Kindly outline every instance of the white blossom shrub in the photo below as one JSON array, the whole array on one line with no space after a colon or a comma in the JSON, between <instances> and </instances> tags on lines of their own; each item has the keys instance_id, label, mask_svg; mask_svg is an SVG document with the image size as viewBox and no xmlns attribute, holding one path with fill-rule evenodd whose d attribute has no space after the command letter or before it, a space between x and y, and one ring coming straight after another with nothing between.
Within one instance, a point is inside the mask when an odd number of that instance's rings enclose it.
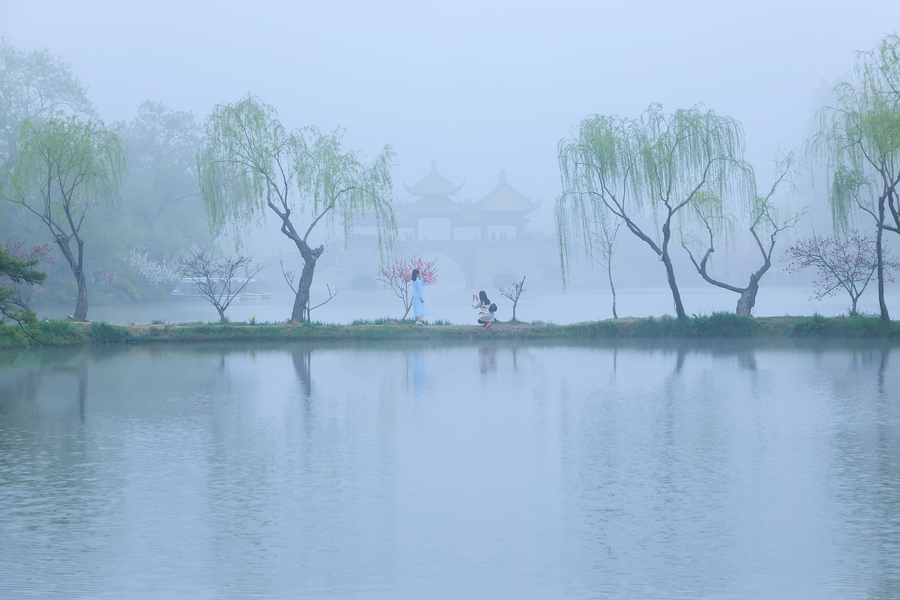
<instances>
[{"instance_id":1,"label":"white blossom shrub","mask_svg":"<svg viewBox=\"0 0 900 600\"><path fill-rule=\"evenodd\" d=\"M164 263L149 260L149 253L141 251L138 247L133 247L129 256L129 262L148 283L164 287L169 291L179 282L182 277L182 269L172 270L166 267Z\"/></svg>"}]
</instances>

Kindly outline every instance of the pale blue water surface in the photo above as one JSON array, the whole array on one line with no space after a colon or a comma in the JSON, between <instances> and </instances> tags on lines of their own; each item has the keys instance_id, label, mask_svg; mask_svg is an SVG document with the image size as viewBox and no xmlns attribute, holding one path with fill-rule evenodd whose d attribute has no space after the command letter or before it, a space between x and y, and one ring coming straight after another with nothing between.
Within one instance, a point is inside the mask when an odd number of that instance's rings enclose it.
<instances>
[{"instance_id":1,"label":"pale blue water surface","mask_svg":"<svg viewBox=\"0 0 900 600\"><path fill-rule=\"evenodd\" d=\"M405 345L224 347L212 345L0 354L0 598L788 598L793 599L900 598L900 346L876 342L714 342L576 345Z\"/></svg>"}]
</instances>

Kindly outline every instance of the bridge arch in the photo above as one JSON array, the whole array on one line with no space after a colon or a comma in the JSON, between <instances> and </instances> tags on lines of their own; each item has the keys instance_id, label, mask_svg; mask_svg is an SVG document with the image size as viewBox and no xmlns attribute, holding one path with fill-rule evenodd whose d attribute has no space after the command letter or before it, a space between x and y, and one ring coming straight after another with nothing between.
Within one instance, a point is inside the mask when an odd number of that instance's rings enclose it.
<instances>
[{"instance_id":1,"label":"bridge arch","mask_svg":"<svg viewBox=\"0 0 900 600\"><path fill-rule=\"evenodd\" d=\"M435 261L438 275L436 284L439 288L454 289L469 289L470 285L469 278L463 265L453 256L448 254L436 252L427 252L421 256L426 260L431 261Z\"/></svg>"},{"instance_id":2,"label":"bridge arch","mask_svg":"<svg viewBox=\"0 0 900 600\"><path fill-rule=\"evenodd\" d=\"M370 290L377 289L379 285L375 278L374 278L369 275L357 275L352 281L350 287L351 290Z\"/></svg>"},{"instance_id":3,"label":"bridge arch","mask_svg":"<svg viewBox=\"0 0 900 600\"><path fill-rule=\"evenodd\" d=\"M499 287L505 289L511 287L521 279L514 274L512 269L507 270L503 270L494 276L492 282L492 288L496 289Z\"/></svg>"},{"instance_id":4,"label":"bridge arch","mask_svg":"<svg viewBox=\"0 0 900 600\"><path fill-rule=\"evenodd\" d=\"M556 265L552 260L548 262L547 256L555 255L555 247L533 240L492 242L456 240L458 241L401 242L393 253L393 260L421 257L436 259L439 273L437 288L479 290L496 289L496 285L520 280L526 273L532 283L539 284L553 276L546 273ZM354 239L346 248L332 244L318 262L314 284L330 280L339 289L355 289L376 279L380 266L390 259L374 241L366 239ZM302 261L298 254L295 261L288 262L291 257L285 256L285 265L297 269L302 268ZM332 266L333 277L326 277L323 270ZM276 261L275 274L279 275Z\"/></svg>"}]
</instances>

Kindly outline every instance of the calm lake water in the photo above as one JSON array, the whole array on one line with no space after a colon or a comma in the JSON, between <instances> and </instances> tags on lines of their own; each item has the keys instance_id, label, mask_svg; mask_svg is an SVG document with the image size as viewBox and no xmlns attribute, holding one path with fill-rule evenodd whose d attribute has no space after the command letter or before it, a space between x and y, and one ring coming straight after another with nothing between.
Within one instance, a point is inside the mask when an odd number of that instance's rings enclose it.
<instances>
[{"instance_id":1,"label":"calm lake water","mask_svg":"<svg viewBox=\"0 0 900 600\"><path fill-rule=\"evenodd\" d=\"M214 345L0 354L0 598L638 598L897 599L900 586L900 346L874 342L834 344L717 342L530 346L503 345L424 347L410 345L221 347Z\"/></svg>"}]
</instances>

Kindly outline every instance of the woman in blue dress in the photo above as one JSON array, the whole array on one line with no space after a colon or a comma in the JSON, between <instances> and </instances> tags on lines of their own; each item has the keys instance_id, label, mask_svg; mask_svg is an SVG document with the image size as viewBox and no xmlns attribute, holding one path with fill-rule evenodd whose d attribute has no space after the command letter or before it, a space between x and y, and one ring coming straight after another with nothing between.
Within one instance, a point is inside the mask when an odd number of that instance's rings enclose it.
<instances>
[{"instance_id":1,"label":"woman in blue dress","mask_svg":"<svg viewBox=\"0 0 900 600\"><path fill-rule=\"evenodd\" d=\"M411 276L412 284L412 288L413 314L415 318L415 325L423 326L422 318L425 313L425 301L424 286L422 280L419 276L421 272L417 269L413 269Z\"/></svg>"}]
</instances>

